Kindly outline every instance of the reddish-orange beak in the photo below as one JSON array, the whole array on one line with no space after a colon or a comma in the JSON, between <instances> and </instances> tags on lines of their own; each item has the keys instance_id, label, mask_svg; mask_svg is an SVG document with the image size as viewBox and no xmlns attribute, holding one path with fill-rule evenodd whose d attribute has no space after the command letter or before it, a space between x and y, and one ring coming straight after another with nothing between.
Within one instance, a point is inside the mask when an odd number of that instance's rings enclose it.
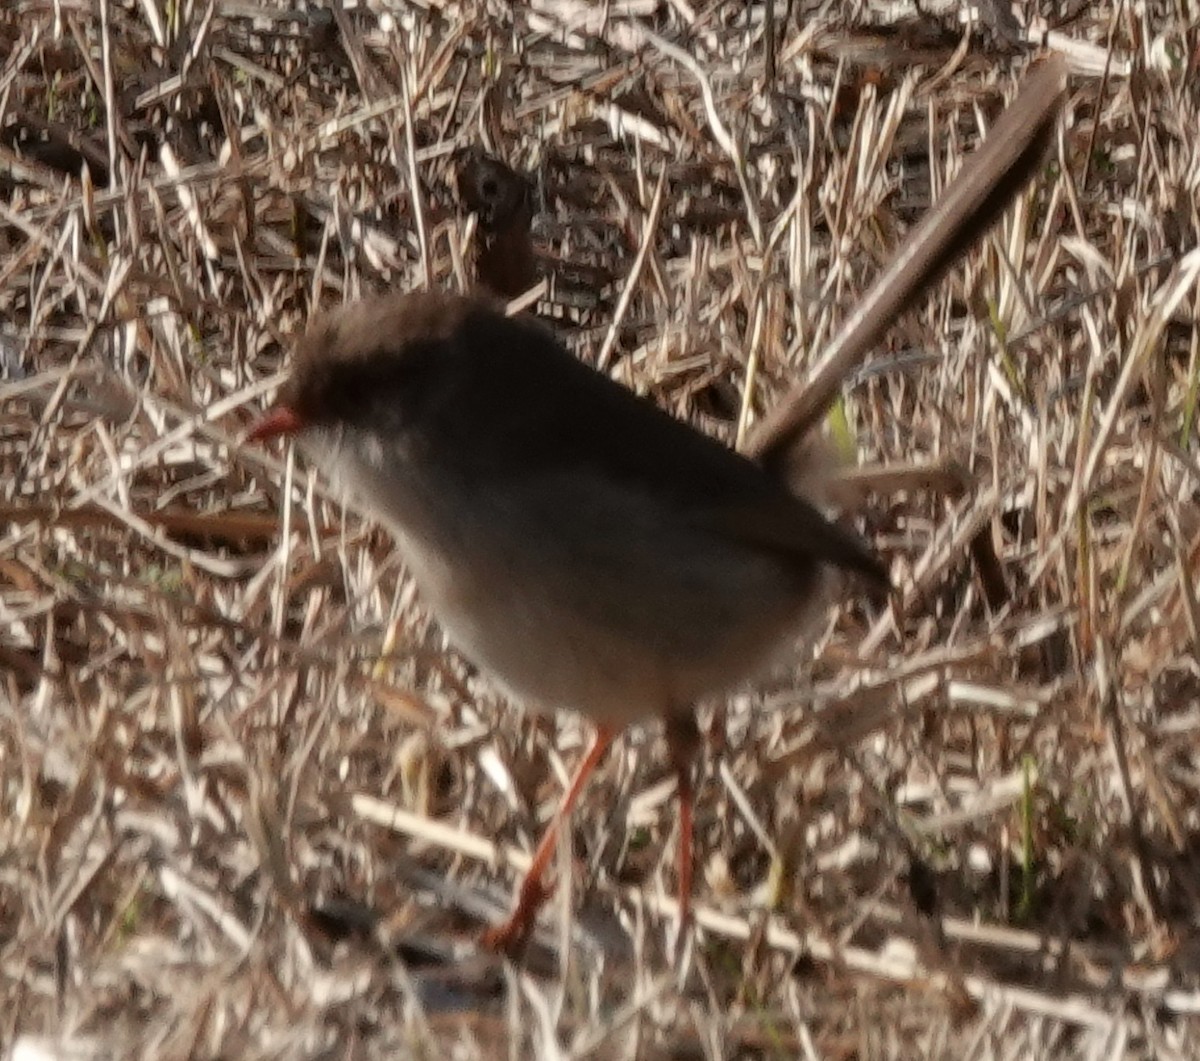
<instances>
[{"instance_id":1,"label":"reddish-orange beak","mask_svg":"<svg viewBox=\"0 0 1200 1061\"><path fill-rule=\"evenodd\" d=\"M305 427L305 420L291 408L284 406L275 406L264 414L250 429L246 436L245 441L261 441L280 436L291 436Z\"/></svg>"}]
</instances>

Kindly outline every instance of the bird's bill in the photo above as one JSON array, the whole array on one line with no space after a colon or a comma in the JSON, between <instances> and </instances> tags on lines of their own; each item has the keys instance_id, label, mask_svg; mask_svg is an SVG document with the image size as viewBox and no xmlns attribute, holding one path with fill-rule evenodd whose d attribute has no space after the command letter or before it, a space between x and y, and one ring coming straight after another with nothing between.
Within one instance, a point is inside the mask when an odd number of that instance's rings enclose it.
<instances>
[{"instance_id":1,"label":"bird's bill","mask_svg":"<svg viewBox=\"0 0 1200 1061\"><path fill-rule=\"evenodd\" d=\"M303 418L291 408L280 405L270 409L252 426L246 436L245 441L263 441L280 436L291 436L302 430L305 425Z\"/></svg>"}]
</instances>

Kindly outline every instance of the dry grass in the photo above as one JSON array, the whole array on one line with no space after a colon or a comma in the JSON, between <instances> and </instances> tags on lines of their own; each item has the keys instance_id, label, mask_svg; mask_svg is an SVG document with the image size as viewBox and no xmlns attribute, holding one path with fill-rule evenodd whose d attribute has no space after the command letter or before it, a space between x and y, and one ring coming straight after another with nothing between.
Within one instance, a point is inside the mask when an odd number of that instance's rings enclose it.
<instances>
[{"instance_id":1,"label":"dry grass","mask_svg":"<svg viewBox=\"0 0 1200 1061\"><path fill-rule=\"evenodd\" d=\"M976 485L957 499L916 489L868 500L862 525L893 561L899 605L883 615L843 606L793 673L702 714L711 735L700 785L697 900L705 929L679 984L670 952L674 874L670 785L656 729L629 734L603 767L575 819L568 960L553 929L519 972L474 952L473 931L507 905L511 850L528 849L585 734L574 718L535 721L497 699L428 626L383 533L341 508L305 470L235 443L312 308L379 286L465 285L468 226L453 203L453 152L479 142L539 174L539 237L558 270L554 298L583 312L572 346L731 442L750 363L757 365L751 405L766 409L805 366L1011 90L1030 49L1002 49L1000 33L848 5L780 4L771 63L760 5L658 1L365 4L334 17L278 4L10 0L0 15L0 353L3 357L0 528L0 1044L30 1057L1188 1057L1200 1050L1200 677L1197 256L1200 234L1200 37L1194 3L1089 4L1056 30L1077 74L1059 157L993 236L902 322L846 392L841 433L864 464L958 460ZM982 598L966 545L980 527L992 533L1011 596L994 610ZM387 915L377 932L352 930L358 902ZM80 149L93 161L93 184L77 179Z\"/></svg>"}]
</instances>

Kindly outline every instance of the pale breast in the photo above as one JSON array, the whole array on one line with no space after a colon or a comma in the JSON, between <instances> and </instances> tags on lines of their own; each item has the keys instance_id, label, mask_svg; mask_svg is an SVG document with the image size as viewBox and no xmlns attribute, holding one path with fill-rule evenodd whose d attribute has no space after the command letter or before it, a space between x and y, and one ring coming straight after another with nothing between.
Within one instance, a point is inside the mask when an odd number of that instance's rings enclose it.
<instances>
[{"instance_id":1,"label":"pale breast","mask_svg":"<svg viewBox=\"0 0 1200 1061\"><path fill-rule=\"evenodd\" d=\"M454 645L528 706L542 709L571 708L613 723L624 723L732 687L753 677L791 644L820 599L818 569L804 578L778 558L686 524L654 498L629 493L604 482L571 475L514 477L499 483L460 484L453 475L425 475L409 466L403 475L383 474L369 452L349 460L344 450L337 464L352 493L392 529L418 589Z\"/></svg>"}]
</instances>

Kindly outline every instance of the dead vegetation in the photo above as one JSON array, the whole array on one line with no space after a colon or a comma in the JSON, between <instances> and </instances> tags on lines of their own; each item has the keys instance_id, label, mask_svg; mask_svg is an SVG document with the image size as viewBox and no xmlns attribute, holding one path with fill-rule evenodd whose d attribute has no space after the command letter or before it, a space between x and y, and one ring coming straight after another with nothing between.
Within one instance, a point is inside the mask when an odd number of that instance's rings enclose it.
<instances>
[{"instance_id":1,"label":"dead vegetation","mask_svg":"<svg viewBox=\"0 0 1200 1061\"><path fill-rule=\"evenodd\" d=\"M1034 50L1010 30L865 5L754 5L656 0L286 7L285 3L13 2L0 13L0 462L0 1041L34 1057L1185 1057L1200 1051L1200 646L1197 400L1200 395L1200 36L1194 4L1085 4L1051 30L1076 75L1057 158L988 240L896 328L848 387L831 432L861 465L956 464L970 473L966 492L929 491L923 473L863 504L859 523L891 560L899 593L886 613L842 606L791 672L701 714L708 735L698 807L700 937L679 984L671 955L674 872L669 778L655 729L623 739L575 814L567 902L523 970L506 969L471 945L481 919L494 918L584 736L577 719L529 719L441 646L382 532L341 507L303 467L236 443L312 309L382 286L468 286L471 227L453 198L457 152L480 144L534 175L544 300L576 352L733 443L743 403L760 413L797 377L996 113ZM992 535L1008 599L985 601L967 546L980 529ZM1033 42L1046 27L1024 4Z\"/></svg>"}]
</instances>

